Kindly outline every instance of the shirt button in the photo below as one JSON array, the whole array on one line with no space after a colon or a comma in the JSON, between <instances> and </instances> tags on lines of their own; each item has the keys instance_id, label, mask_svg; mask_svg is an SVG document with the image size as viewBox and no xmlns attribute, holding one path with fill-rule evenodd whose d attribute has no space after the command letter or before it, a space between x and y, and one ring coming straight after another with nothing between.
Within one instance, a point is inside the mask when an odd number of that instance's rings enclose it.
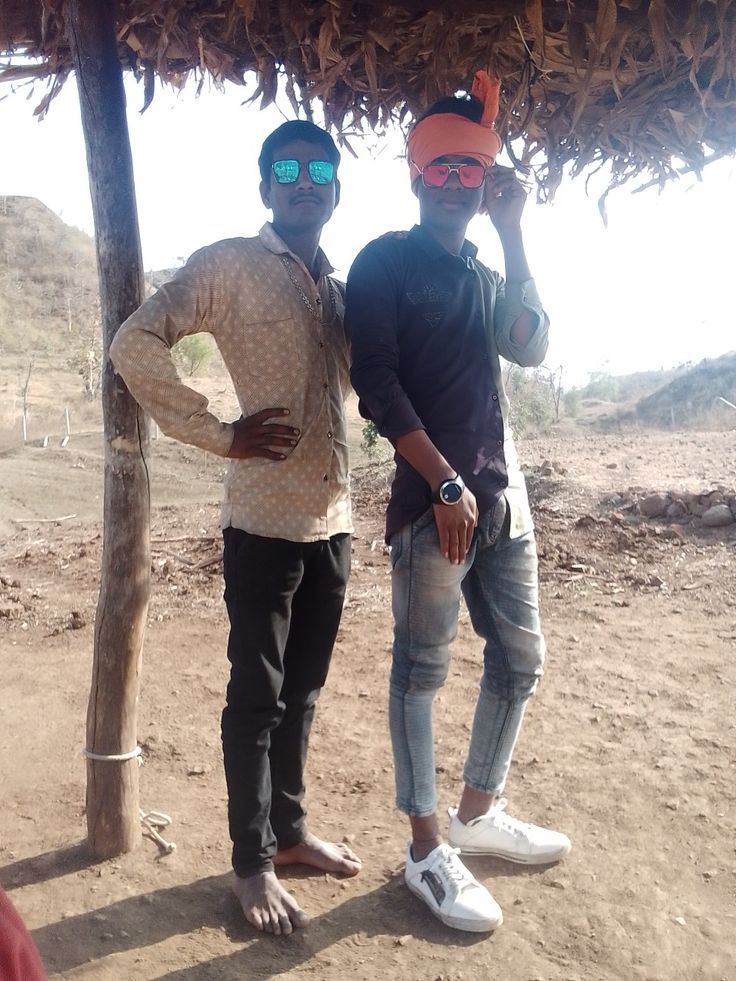
<instances>
[{"instance_id":1,"label":"shirt button","mask_svg":"<svg viewBox=\"0 0 736 981\"><path fill-rule=\"evenodd\" d=\"M330 440L331 439L333 438L333 434L332 431L328 431L327 436Z\"/></svg>"},{"instance_id":2,"label":"shirt button","mask_svg":"<svg viewBox=\"0 0 736 981\"><path fill-rule=\"evenodd\" d=\"M323 477L323 481L327 482L328 480L329 479L327 474L326 473Z\"/></svg>"},{"instance_id":3,"label":"shirt button","mask_svg":"<svg viewBox=\"0 0 736 981\"><path fill-rule=\"evenodd\" d=\"M503 441L498 439L497 444L499 447L503 446Z\"/></svg>"},{"instance_id":4,"label":"shirt button","mask_svg":"<svg viewBox=\"0 0 736 981\"><path fill-rule=\"evenodd\" d=\"M326 382L323 386L323 389L326 390L328 389L328 385Z\"/></svg>"},{"instance_id":5,"label":"shirt button","mask_svg":"<svg viewBox=\"0 0 736 981\"><path fill-rule=\"evenodd\" d=\"M494 401L498 401L498 396L495 394L492 395L492 400Z\"/></svg>"},{"instance_id":6,"label":"shirt button","mask_svg":"<svg viewBox=\"0 0 736 981\"><path fill-rule=\"evenodd\" d=\"M323 342L319 342L319 346L321 350L322 349L324 348L324 344Z\"/></svg>"},{"instance_id":7,"label":"shirt button","mask_svg":"<svg viewBox=\"0 0 736 981\"><path fill-rule=\"evenodd\" d=\"M317 304L320 304L322 301L320 296L317 296L316 300Z\"/></svg>"}]
</instances>

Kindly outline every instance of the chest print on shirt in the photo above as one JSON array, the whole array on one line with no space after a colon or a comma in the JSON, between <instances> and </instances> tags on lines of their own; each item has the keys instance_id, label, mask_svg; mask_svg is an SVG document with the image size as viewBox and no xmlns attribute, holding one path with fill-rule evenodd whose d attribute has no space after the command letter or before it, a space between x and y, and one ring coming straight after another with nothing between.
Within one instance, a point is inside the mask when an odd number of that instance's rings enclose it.
<instances>
[{"instance_id":1,"label":"chest print on shirt","mask_svg":"<svg viewBox=\"0 0 736 981\"><path fill-rule=\"evenodd\" d=\"M427 308L436 308L423 310L423 316L426 322L432 327L437 327L442 321L444 314L444 307L451 297L451 292L440 290L428 283L421 291L406 291L406 296L412 305Z\"/></svg>"}]
</instances>

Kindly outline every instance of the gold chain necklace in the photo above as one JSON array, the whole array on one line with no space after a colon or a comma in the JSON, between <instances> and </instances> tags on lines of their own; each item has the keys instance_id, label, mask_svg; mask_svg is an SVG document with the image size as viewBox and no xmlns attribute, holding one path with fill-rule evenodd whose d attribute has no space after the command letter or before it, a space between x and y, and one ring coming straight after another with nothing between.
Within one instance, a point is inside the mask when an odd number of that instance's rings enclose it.
<instances>
[{"instance_id":1,"label":"gold chain necklace","mask_svg":"<svg viewBox=\"0 0 736 981\"><path fill-rule=\"evenodd\" d=\"M286 255L281 254L280 259L297 293L305 306L318 322L322 323L322 317L320 312L316 308L293 273L291 263ZM335 289L328 275L327 278L328 291L330 303L331 319L335 319L337 310L335 293Z\"/></svg>"}]
</instances>

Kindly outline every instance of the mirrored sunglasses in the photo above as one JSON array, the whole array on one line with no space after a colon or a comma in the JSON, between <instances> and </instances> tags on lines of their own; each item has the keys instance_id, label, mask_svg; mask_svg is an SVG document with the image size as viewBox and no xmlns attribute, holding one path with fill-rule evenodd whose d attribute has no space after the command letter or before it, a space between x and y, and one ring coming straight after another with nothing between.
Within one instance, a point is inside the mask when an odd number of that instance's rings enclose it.
<instances>
[{"instance_id":1,"label":"mirrored sunglasses","mask_svg":"<svg viewBox=\"0 0 736 981\"><path fill-rule=\"evenodd\" d=\"M422 181L425 187L432 188L438 188L444 186L453 172L457 173L460 184L465 188L472 189L481 187L487 174L484 166L480 164L459 164L455 165L445 164L429 164L421 170Z\"/></svg>"},{"instance_id":2,"label":"mirrored sunglasses","mask_svg":"<svg viewBox=\"0 0 736 981\"><path fill-rule=\"evenodd\" d=\"M280 184L294 184L298 179L302 165L298 160L294 159L274 160L272 170L276 181ZM327 185L333 181L335 169L333 162L322 160L310 160L307 164L307 171L312 182L317 185Z\"/></svg>"}]
</instances>

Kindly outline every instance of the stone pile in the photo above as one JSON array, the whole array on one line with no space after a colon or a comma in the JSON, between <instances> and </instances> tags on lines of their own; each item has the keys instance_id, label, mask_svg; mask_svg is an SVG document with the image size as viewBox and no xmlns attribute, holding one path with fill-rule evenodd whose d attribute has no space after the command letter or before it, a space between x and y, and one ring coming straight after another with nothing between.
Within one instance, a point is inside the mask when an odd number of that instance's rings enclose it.
<instances>
[{"instance_id":1,"label":"stone pile","mask_svg":"<svg viewBox=\"0 0 736 981\"><path fill-rule=\"evenodd\" d=\"M719 488L699 494L685 492L669 491L665 493L652 493L638 499L638 511L642 517L653 519L660 518L679 524L694 523L707 527L715 528L728 526L736 522L736 491Z\"/></svg>"}]
</instances>

